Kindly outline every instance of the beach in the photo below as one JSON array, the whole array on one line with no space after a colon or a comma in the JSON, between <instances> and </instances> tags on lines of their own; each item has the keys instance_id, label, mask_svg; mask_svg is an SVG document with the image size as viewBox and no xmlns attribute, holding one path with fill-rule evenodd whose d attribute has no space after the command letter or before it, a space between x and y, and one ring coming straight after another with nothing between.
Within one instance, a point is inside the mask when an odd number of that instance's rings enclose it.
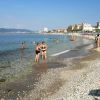
<instances>
[{"instance_id":1,"label":"beach","mask_svg":"<svg viewBox=\"0 0 100 100\"><path fill-rule=\"evenodd\" d=\"M24 66L31 66L31 69L27 70L27 68L23 70L26 70L21 73L27 73L18 78L17 78L11 81L12 82L7 82L3 84L2 83L6 80L0 80L1 85L0 86L0 99L3 100L97 100L95 99L99 100L100 93L99 88L100 78L99 73L100 67L99 69L100 64L99 62L100 58L100 54L99 49L94 48L94 45L92 44L86 44L83 46L79 46L73 49L58 55L52 57L45 63L36 64L32 64L32 59L31 62L28 64Z\"/></svg>"},{"instance_id":2,"label":"beach","mask_svg":"<svg viewBox=\"0 0 100 100\"><path fill-rule=\"evenodd\" d=\"M100 6L100 0L75 0L77 1L71 0L1 0L0 3L0 62L0 100L100 100L100 13L98 13Z\"/></svg>"},{"instance_id":3,"label":"beach","mask_svg":"<svg viewBox=\"0 0 100 100\"><path fill-rule=\"evenodd\" d=\"M99 73L100 67L100 61L99 63L100 57L100 53L93 50L92 50L90 55L81 58L71 59L69 61L65 59L62 61L57 61L58 63L63 62L63 64L57 67L57 64L55 64L55 68L51 67L47 72L42 75L40 80L37 85L36 83L36 88L29 93L29 94L25 96L22 100L99 100L100 98L100 71ZM49 64L48 66L50 66Z\"/></svg>"}]
</instances>

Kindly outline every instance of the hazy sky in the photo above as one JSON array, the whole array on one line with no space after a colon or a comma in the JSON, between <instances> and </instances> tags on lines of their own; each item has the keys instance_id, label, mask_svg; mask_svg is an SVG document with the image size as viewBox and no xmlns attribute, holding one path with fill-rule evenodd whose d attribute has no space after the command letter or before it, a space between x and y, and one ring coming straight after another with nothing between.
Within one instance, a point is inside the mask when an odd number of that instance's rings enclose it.
<instances>
[{"instance_id":1,"label":"hazy sky","mask_svg":"<svg viewBox=\"0 0 100 100\"><path fill-rule=\"evenodd\" d=\"M95 25L97 21L100 21L100 0L0 0L0 27L17 28L25 28L34 30L41 29L44 27L48 27L50 29L55 28L66 27L71 24L86 22L91 24L94 25Z\"/></svg>"}]
</instances>

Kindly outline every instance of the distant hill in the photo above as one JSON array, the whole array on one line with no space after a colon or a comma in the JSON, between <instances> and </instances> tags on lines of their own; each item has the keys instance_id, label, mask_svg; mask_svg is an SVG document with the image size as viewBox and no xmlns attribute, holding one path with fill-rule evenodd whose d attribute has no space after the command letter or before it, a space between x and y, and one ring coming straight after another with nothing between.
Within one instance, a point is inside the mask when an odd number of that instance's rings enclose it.
<instances>
[{"instance_id":1,"label":"distant hill","mask_svg":"<svg viewBox=\"0 0 100 100\"><path fill-rule=\"evenodd\" d=\"M11 33L14 32L18 33L23 32L23 33L26 32L33 32L31 30L25 29L20 29L8 28L0 28L0 32L5 32L3 33L8 32L10 33L11 31Z\"/></svg>"}]
</instances>

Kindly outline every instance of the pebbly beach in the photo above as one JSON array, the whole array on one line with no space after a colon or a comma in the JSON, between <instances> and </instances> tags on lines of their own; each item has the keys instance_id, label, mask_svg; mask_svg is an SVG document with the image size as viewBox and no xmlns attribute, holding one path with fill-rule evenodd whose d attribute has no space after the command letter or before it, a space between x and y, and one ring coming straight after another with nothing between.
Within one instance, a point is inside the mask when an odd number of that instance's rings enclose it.
<instances>
[{"instance_id":1,"label":"pebbly beach","mask_svg":"<svg viewBox=\"0 0 100 100\"><path fill-rule=\"evenodd\" d=\"M100 100L100 15L99 11L100 7L100 0L0 0L0 100Z\"/></svg>"},{"instance_id":2,"label":"pebbly beach","mask_svg":"<svg viewBox=\"0 0 100 100\"><path fill-rule=\"evenodd\" d=\"M95 50L91 50L89 55L84 57L71 59L68 59L64 58L61 62L61 59L56 61L56 64L54 64L54 67L51 67L46 73L42 74L40 81L36 84L36 88L33 90L27 95L21 100L99 100L100 98L100 71L99 73L100 67L100 61L99 63L100 57L100 53L99 52ZM48 64L49 67L53 65L51 65ZM59 64L60 62L60 66L58 66Z\"/></svg>"},{"instance_id":3,"label":"pebbly beach","mask_svg":"<svg viewBox=\"0 0 100 100\"><path fill-rule=\"evenodd\" d=\"M46 62L48 63L33 64L31 66L32 61L28 64L29 67L30 65L32 69L28 71L29 73L19 78L14 81L7 83L1 85L0 95L0 99L3 100L99 100L100 98L100 89L99 91L100 83L100 71L99 73L100 67L99 69L100 63L100 53L99 48L94 48L94 44L89 44L91 45L79 46L75 48L75 49L61 54L57 56L53 57ZM89 39L93 39L94 37L90 36ZM85 36L87 39L88 37L87 35L87 37Z\"/></svg>"}]
</instances>

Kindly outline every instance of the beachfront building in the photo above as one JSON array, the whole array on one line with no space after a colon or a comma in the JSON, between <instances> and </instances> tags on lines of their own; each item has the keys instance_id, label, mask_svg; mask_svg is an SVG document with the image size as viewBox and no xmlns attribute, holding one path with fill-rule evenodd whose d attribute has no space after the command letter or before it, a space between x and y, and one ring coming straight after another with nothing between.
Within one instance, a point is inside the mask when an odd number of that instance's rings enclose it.
<instances>
[{"instance_id":1,"label":"beachfront building","mask_svg":"<svg viewBox=\"0 0 100 100\"><path fill-rule=\"evenodd\" d=\"M82 23L82 31L85 32L93 32L93 26L90 24L86 23Z\"/></svg>"},{"instance_id":2,"label":"beachfront building","mask_svg":"<svg viewBox=\"0 0 100 100\"><path fill-rule=\"evenodd\" d=\"M80 24L74 24L76 25L72 25L68 26L68 27L67 31L70 32L77 32L82 31L82 25Z\"/></svg>"},{"instance_id":3,"label":"beachfront building","mask_svg":"<svg viewBox=\"0 0 100 100\"><path fill-rule=\"evenodd\" d=\"M53 29L47 32L50 33L66 33L67 32L67 28L63 29L64 28L61 28L57 29Z\"/></svg>"},{"instance_id":4,"label":"beachfront building","mask_svg":"<svg viewBox=\"0 0 100 100\"><path fill-rule=\"evenodd\" d=\"M37 32L41 34L48 33L49 33L48 27L47 29L46 27L42 29Z\"/></svg>"},{"instance_id":5,"label":"beachfront building","mask_svg":"<svg viewBox=\"0 0 100 100\"><path fill-rule=\"evenodd\" d=\"M75 24L73 30L76 32L80 32L82 29L82 25L80 24Z\"/></svg>"},{"instance_id":6,"label":"beachfront building","mask_svg":"<svg viewBox=\"0 0 100 100\"><path fill-rule=\"evenodd\" d=\"M83 24L76 24L68 26L68 27L67 31L70 32L93 32L93 28L91 24L85 23L81 23Z\"/></svg>"},{"instance_id":7,"label":"beachfront building","mask_svg":"<svg viewBox=\"0 0 100 100\"><path fill-rule=\"evenodd\" d=\"M67 29L57 29L57 32L60 33L66 33L67 31Z\"/></svg>"},{"instance_id":8,"label":"beachfront building","mask_svg":"<svg viewBox=\"0 0 100 100\"><path fill-rule=\"evenodd\" d=\"M100 22L97 22L97 28L100 29Z\"/></svg>"},{"instance_id":9,"label":"beachfront building","mask_svg":"<svg viewBox=\"0 0 100 100\"><path fill-rule=\"evenodd\" d=\"M68 26L67 32L68 31L69 32L73 32L74 26L75 25L72 25Z\"/></svg>"},{"instance_id":10,"label":"beachfront building","mask_svg":"<svg viewBox=\"0 0 100 100\"><path fill-rule=\"evenodd\" d=\"M43 32L47 33L48 32L48 28L45 27L43 30Z\"/></svg>"},{"instance_id":11,"label":"beachfront building","mask_svg":"<svg viewBox=\"0 0 100 100\"><path fill-rule=\"evenodd\" d=\"M97 22L97 26L96 24L95 29L96 32L100 32L100 22Z\"/></svg>"}]
</instances>

